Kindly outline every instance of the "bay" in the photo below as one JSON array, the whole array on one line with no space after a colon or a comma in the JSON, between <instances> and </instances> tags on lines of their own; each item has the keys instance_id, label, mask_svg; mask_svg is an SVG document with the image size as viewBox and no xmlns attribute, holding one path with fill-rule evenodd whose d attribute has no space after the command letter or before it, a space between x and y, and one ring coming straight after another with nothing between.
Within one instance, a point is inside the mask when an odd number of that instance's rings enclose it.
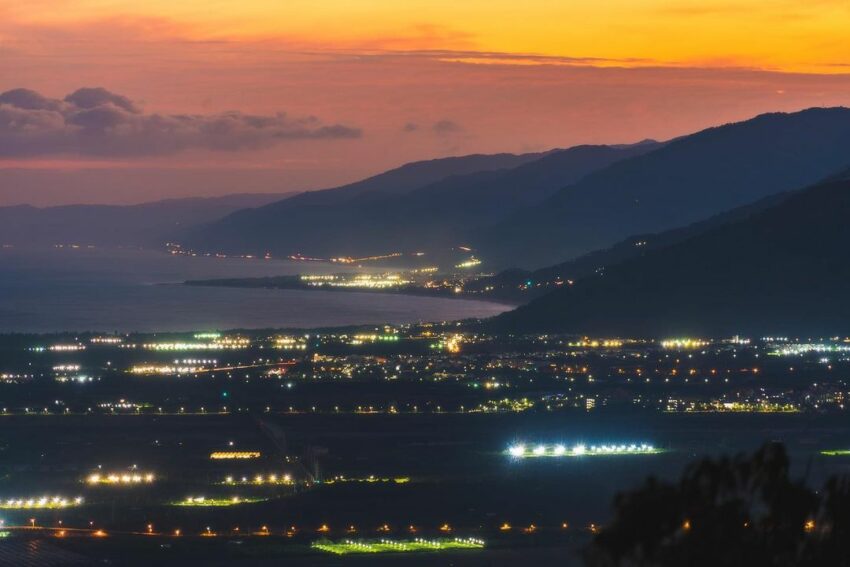
<instances>
[{"instance_id":1,"label":"bay","mask_svg":"<svg viewBox=\"0 0 850 567\"><path fill-rule=\"evenodd\" d=\"M184 280L226 277L255 277L304 273L325 273L352 270L338 265L255 259L194 257L149 250L72 248L50 249L11 249L0 250L0 332L36 333L78 331L182 331L245 328L310 328L375 323L402 323L422 321L440 321L493 316L510 308L506 305L482 301L359 292L341 292L194 287L180 285Z\"/></svg>"}]
</instances>

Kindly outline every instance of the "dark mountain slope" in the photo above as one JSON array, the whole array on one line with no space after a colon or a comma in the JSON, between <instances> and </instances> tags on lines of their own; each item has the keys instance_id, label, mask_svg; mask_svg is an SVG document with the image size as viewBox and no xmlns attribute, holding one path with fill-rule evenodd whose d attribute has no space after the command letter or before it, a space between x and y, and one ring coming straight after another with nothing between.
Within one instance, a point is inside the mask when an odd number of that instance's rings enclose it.
<instances>
[{"instance_id":1,"label":"dark mountain slope","mask_svg":"<svg viewBox=\"0 0 850 567\"><path fill-rule=\"evenodd\" d=\"M767 197L751 204L739 207L687 226L657 233L632 236L608 248L587 253L569 261L535 270L509 269L492 276L478 279L464 286L469 291L488 290L488 296L514 301L526 302L543 295L571 281L602 273L607 266L642 257L654 251L665 248L727 223L747 218L754 214L777 204L791 196L793 191Z\"/></svg>"},{"instance_id":2,"label":"dark mountain slope","mask_svg":"<svg viewBox=\"0 0 850 567\"><path fill-rule=\"evenodd\" d=\"M538 202L562 187L614 162L652 150L657 144L649 142L627 147L585 146L551 152L530 162L514 167L449 176L433 183L426 178L419 188L397 187L387 180L364 189L368 181L354 187L311 193L253 210L241 211L186 236L186 243L193 248L216 251L271 252L278 254L302 253L314 256L354 255L361 256L396 251L431 250L464 243L478 226L494 222L515 210Z\"/></svg>"},{"instance_id":3,"label":"dark mountain slope","mask_svg":"<svg viewBox=\"0 0 850 567\"><path fill-rule=\"evenodd\" d=\"M295 206L340 203L366 193L375 192L390 194L403 194L452 176L512 168L542 158L547 152L540 153L514 154L505 153L488 155L478 154L412 162L354 183L334 188L300 193L297 197L269 205L270 210L278 206L285 210Z\"/></svg>"},{"instance_id":4,"label":"dark mountain slope","mask_svg":"<svg viewBox=\"0 0 850 567\"><path fill-rule=\"evenodd\" d=\"M551 264L611 245L631 235L653 232L686 225L767 196L814 183L850 162L850 108L808 109L790 114L766 114L747 121L713 128L672 141L656 151L614 164L557 193L536 206L523 210L496 225L474 242L499 264L527 267Z\"/></svg>"},{"instance_id":5,"label":"dark mountain slope","mask_svg":"<svg viewBox=\"0 0 850 567\"><path fill-rule=\"evenodd\" d=\"M608 268L603 275L584 278L573 286L555 291L492 321L495 328L518 331L553 331L648 336L665 336L681 334L718 335L740 332L826 335L847 332L850 327L850 222L850 176L843 176L796 193L779 204L743 220L724 225L674 245Z\"/></svg>"}]
</instances>

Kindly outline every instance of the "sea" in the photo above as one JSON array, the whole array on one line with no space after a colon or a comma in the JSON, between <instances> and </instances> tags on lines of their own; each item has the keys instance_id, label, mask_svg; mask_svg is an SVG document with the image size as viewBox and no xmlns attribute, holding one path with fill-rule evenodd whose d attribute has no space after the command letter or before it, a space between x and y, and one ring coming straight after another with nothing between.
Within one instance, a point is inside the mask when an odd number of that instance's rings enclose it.
<instances>
[{"instance_id":1,"label":"sea","mask_svg":"<svg viewBox=\"0 0 850 567\"><path fill-rule=\"evenodd\" d=\"M112 332L151 332L273 328L312 328L361 324L396 324L426 321L446 321L493 316L509 309L506 305L485 301L375 293L203 287L183 286L182 282L191 279L253 277L347 271L353 269L336 265L273 259L218 258L168 254L164 251L112 248L63 247L42 249L0 248L0 333L35 333L87 331Z\"/></svg>"}]
</instances>

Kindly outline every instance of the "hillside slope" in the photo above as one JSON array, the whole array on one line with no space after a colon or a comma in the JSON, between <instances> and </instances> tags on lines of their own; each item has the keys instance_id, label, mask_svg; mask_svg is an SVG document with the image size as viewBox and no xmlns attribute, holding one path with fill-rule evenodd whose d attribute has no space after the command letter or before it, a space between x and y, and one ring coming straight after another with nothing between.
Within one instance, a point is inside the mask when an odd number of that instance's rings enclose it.
<instances>
[{"instance_id":1,"label":"hillside slope","mask_svg":"<svg viewBox=\"0 0 850 567\"><path fill-rule=\"evenodd\" d=\"M501 265L530 268L561 262L591 251L607 247L630 236L681 227L767 196L815 183L850 163L850 108L815 108L788 114L766 114L743 122L716 127L677 139L650 153L614 164L560 191L536 206L525 209L497 224L474 242Z\"/></svg>"},{"instance_id":2,"label":"hillside slope","mask_svg":"<svg viewBox=\"0 0 850 567\"><path fill-rule=\"evenodd\" d=\"M291 199L252 210L240 211L187 235L185 242L189 247L209 251L242 252L271 252L280 255L299 253L324 257L342 255L362 256L397 251L436 250L465 243L479 227L491 224L520 208L530 206L544 199L562 187L617 161L645 153L656 147L656 143L648 142L639 145L623 147L585 146L550 152L518 166L451 175L434 181L427 176L420 177L421 185L412 189L409 176L401 186L386 177L379 184L368 180L345 188L303 194Z\"/></svg>"},{"instance_id":3,"label":"hillside slope","mask_svg":"<svg viewBox=\"0 0 850 567\"><path fill-rule=\"evenodd\" d=\"M568 261L535 270L508 269L489 277L480 278L468 283L464 289L474 292L484 292L487 296L524 303L560 287L568 282L603 273L607 267L629 260L643 257L654 251L668 247L727 223L747 218L756 213L782 202L795 192L790 191L763 198L753 203L727 211L690 225L661 232L631 236L608 248L593 251Z\"/></svg>"},{"instance_id":4,"label":"hillside slope","mask_svg":"<svg viewBox=\"0 0 850 567\"><path fill-rule=\"evenodd\" d=\"M749 218L729 223L684 241L608 268L603 275L587 277L564 289L557 290L492 321L493 328L517 331L550 331L648 336L665 336L682 334L717 335L741 332L826 335L847 332L850 327L850 264L847 260L850 247L850 176L846 175L806 189Z\"/></svg>"}]
</instances>

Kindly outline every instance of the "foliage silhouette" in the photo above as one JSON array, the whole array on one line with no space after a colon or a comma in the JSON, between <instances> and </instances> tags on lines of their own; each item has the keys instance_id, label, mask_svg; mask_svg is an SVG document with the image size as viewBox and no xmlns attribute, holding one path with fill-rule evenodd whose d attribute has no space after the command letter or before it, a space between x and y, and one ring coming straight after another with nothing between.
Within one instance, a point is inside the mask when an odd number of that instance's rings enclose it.
<instances>
[{"instance_id":1,"label":"foliage silhouette","mask_svg":"<svg viewBox=\"0 0 850 567\"><path fill-rule=\"evenodd\" d=\"M599 532L583 555L588 567L745 566L835 566L850 565L850 477L831 477L822 491L816 492L789 476L789 459L783 444L768 443L752 455L702 460L689 466L678 483L668 483L649 477L639 489L617 495L614 503L615 513L612 523Z\"/></svg>"}]
</instances>

